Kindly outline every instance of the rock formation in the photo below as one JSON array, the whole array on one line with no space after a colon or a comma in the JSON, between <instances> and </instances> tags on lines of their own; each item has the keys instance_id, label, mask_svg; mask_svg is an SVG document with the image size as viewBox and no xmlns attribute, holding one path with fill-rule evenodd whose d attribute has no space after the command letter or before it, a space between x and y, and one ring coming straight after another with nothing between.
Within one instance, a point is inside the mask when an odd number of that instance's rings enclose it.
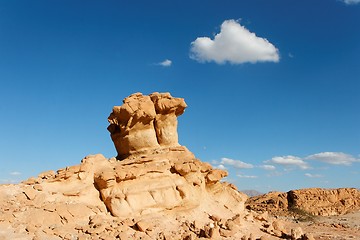
<instances>
[{"instance_id":1,"label":"rock formation","mask_svg":"<svg viewBox=\"0 0 360 240\"><path fill-rule=\"evenodd\" d=\"M299 208L309 213L314 215L327 216L339 215L348 213L356 210L360 210L360 190L353 188L326 189L317 188L294 190L288 192L288 196L289 204L292 207Z\"/></svg>"},{"instance_id":2,"label":"rock formation","mask_svg":"<svg viewBox=\"0 0 360 240\"><path fill-rule=\"evenodd\" d=\"M123 100L123 105L114 107L112 112L108 118L110 124L108 128L115 146L118 153L118 159L123 159L132 154L140 153L144 153L149 150L153 150L162 147L172 147L179 146L177 130L177 117L182 114L187 106L183 98L173 98L169 93L159 93L155 92L147 96L137 93L131 95Z\"/></svg>"},{"instance_id":3,"label":"rock formation","mask_svg":"<svg viewBox=\"0 0 360 240\"><path fill-rule=\"evenodd\" d=\"M247 208L258 212L264 212L266 211L271 213L275 215L284 215L288 210L288 204L287 193L279 192L269 192L269 193L257 196L251 197L247 200L246 205Z\"/></svg>"},{"instance_id":4,"label":"rock formation","mask_svg":"<svg viewBox=\"0 0 360 240\"><path fill-rule=\"evenodd\" d=\"M219 181L228 174L225 170L213 169L211 165L200 161L185 147L178 144L177 117L183 113L186 107L185 101L181 98L174 98L168 93L154 93L147 96L137 92L124 99L122 106L115 106L108 119L110 124L108 128L118 154L116 158L107 159L100 154L86 156L79 165L42 173L38 177L29 179L18 185L0 186L0 238L12 239L17 238L28 239L194 239L199 237L218 239L239 239L248 233L250 227L251 233L261 235L259 226L251 222L246 227L242 219L245 215L244 203L248 196L236 190L234 185Z\"/></svg>"},{"instance_id":5,"label":"rock formation","mask_svg":"<svg viewBox=\"0 0 360 240\"><path fill-rule=\"evenodd\" d=\"M137 93L124 99L124 105L114 107L108 119L110 124L108 128L118 154L117 158L106 159L102 154L86 156L79 165L68 167L54 171L48 171L15 185L0 185L0 239L44 239L48 240L69 239L146 239L172 240L183 239L240 239L244 240L289 238L298 240L303 239L313 239L299 228L286 228L283 223L271 217L267 212L261 213L246 210L244 206L247 196L237 190L234 185L220 181L227 175L226 171L212 168L210 164L202 162L198 159L185 147L179 145L177 131L177 117L183 113L186 105L183 99L171 97L170 93L154 93L147 96ZM303 204L302 198L293 198L297 204Z\"/></svg>"},{"instance_id":6,"label":"rock formation","mask_svg":"<svg viewBox=\"0 0 360 240\"><path fill-rule=\"evenodd\" d=\"M247 202L247 208L257 211L267 211L276 214L286 214L290 211L296 210L300 210L312 215L325 216L329 216L345 214L354 211L360 210L360 190L353 188L325 189L316 188L307 189L293 190L286 193L278 192L272 192L263 195L250 198Z\"/></svg>"}]
</instances>

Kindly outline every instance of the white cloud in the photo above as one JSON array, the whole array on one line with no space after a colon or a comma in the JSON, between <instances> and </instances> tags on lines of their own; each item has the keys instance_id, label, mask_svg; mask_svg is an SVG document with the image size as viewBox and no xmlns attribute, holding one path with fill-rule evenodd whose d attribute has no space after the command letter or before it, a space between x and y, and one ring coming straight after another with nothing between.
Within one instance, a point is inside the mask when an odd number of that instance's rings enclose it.
<instances>
[{"instance_id":1,"label":"white cloud","mask_svg":"<svg viewBox=\"0 0 360 240\"><path fill-rule=\"evenodd\" d=\"M259 176L250 175L246 175L238 174L237 177L242 178L248 178L253 179L258 177Z\"/></svg>"},{"instance_id":2,"label":"white cloud","mask_svg":"<svg viewBox=\"0 0 360 240\"><path fill-rule=\"evenodd\" d=\"M243 26L241 26L239 22L234 20L227 20L222 23L220 33L216 34L213 40L208 37L199 37L191 43L190 56L193 59L199 62L209 62L213 61L219 64L222 64L228 62L234 64L240 64L248 62L254 63L259 62L267 62L265 61L275 62L279 62L279 56L278 49L266 39L256 36L256 34L251 32Z\"/></svg>"},{"instance_id":3,"label":"white cloud","mask_svg":"<svg viewBox=\"0 0 360 240\"><path fill-rule=\"evenodd\" d=\"M212 165L216 165L219 164L219 161L215 160L212 160L211 163Z\"/></svg>"},{"instance_id":4,"label":"white cloud","mask_svg":"<svg viewBox=\"0 0 360 240\"><path fill-rule=\"evenodd\" d=\"M344 3L349 5L356 4L360 3L360 0L343 0Z\"/></svg>"},{"instance_id":5,"label":"white cloud","mask_svg":"<svg viewBox=\"0 0 360 240\"><path fill-rule=\"evenodd\" d=\"M21 173L17 171L12 171L14 172L10 172L10 175L15 176L21 175Z\"/></svg>"},{"instance_id":6,"label":"white cloud","mask_svg":"<svg viewBox=\"0 0 360 240\"><path fill-rule=\"evenodd\" d=\"M251 164L243 162L239 160L235 160L227 158L221 158L221 164L224 165L228 165L233 166L233 167L242 169L247 168L251 168L255 167Z\"/></svg>"},{"instance_id":7,"label":"white cloud","mask_svg":"<svg viewBox=\"0 0 360 240\"><path fill-rule=\"evenodd\" d=\"M3 184L13 184L18 183L18 181L13 179L0 179L0 183Z\"/></svg>"},{"instance_id":8,"label":"white cloud","mask_svg":"<svg viewBox=\"0 0 360 240\"><path fill-rule=\"evenodd\" d=\"M315 160L323 162L330 164L337 165L344 165L349 166L353 163L356 162L360 162L360 160L355 158L351 155L341 152L323 152L315 154L306 157L307 160Z\"/></svg>"},{"instance_id":9,"label":"white cloud","mask_svg":"<svg viewBox=\"0 0 360 240\"><path fill-rule=\"evenodd\" d=\"M305 173L304 175L307 177L312 178L319 178L324 177L322 175L318 174Z\"/></svg>"},{"instance_id":10,"label":"white cloud","mask_svg":"<svg viewBox=\"0 0 360 240\"><path fill-rule=\"evenodd\" d=\"M310 167L307 163L300 158L295 156L287 155L289 156L277 156L272 158L272 159L264 162L269 163L270 163L282 165L287 166L294 166L298 167L302 169L309 169Z\"/></svg>"},{"instance_id":11,"label":"white cloud","mask_svg":"<svg viewBox=\"0 0 360 240\"><path fill-rule=\"evenodd\" d=\"M220 164L216 166L217 169L226 170L226 167L222 164Z\"/></svg>"},{"instance_id":12,"label":"white cloud","mask_svg":"<svg viewBox=\"0 0 360 240\"><path fill-rule=\"evenodd\" d=\"M272 165L265 165L267 164L259 166L261 168L265 170L267 170L271 171L276 169L276 167Z\"/></svg>"},{"instance_id":13,"label":"white cloud","mask_svg":"<svg viewBox=\"0 0 360 240\"><path fill-rule=\"evenodd\" d=\"M172 61L168 59L165 60L157 64L160 65L164 67L170 67L172 65Z\"/></svg>"}]
</instances>

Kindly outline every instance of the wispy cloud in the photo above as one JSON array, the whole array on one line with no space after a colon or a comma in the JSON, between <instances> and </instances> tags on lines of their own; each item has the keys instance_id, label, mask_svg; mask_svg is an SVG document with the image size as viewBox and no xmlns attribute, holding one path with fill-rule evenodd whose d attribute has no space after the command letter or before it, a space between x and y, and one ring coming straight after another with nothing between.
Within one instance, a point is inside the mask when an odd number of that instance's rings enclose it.
<instances>
[{"instance_id":1,"label":"wispy cloud","mask_svg":"<svg viewBox=\"0 0 360 240\"><path fill-rule=\"evenodd\" d=\"M266 165L260 165L259 167L265 170L271 171L276 170L276 167L272 165L270 165L264 164Z\"/></svg>"},{"instance_id":2,"label":"wispy cloud","mask_svg":"<svg viewBox=\"0 0 360 240\"><path fill-rule=\"evenodd\" d=\"M11 184L18 183L18 180L12 179L0 179L0 183L5 184Z\"/></svg>"},{"instance_id":3,"label":"wispy cloud","mask_svg":"<svg viewBox=\"0 0 360 240\"><path fill-rule=\"evenodd\" d=\"M156 64L164 67L170 67L172 65L172 61L168 59L167 59L163 61Z\"/></svg>"},{"instance_id":4,"label":"wispy cloud","mask_svg":"<svg viewBox=\"0 0 360 240\"><path fill-rule=\"evenodd\" d=\"M236 168L243 169L253 168L254 166L251 164L243 162L243 161L231 159L229 158L221 158L221 164L224 165L228 165L232 166Z\"/></svg>"},{"instance_id":5,"label":"wispy cloud","mask_svg":"<svg viewBox=\"0 0 360 240\"><path fill-rule=\"evenodd\" d=\"M350 5L359 4L360 2L360 0L343 0L344 3L348 5Z\"/></svg>"},{"instance_id":6,"label":"wispy cloud","mask_svg":"<svg viewBox=\"0 0 360 240\"><path fill-rule=\"evenodd\" d=\"M247 175L237 174L237 177L242 178L250 178L251 179L258 178L258 176L251 175Z\"/></svg>"},{"instance_id":7,"label":"wispy cloud","mask_svg":"<svg viewBox=\"0 0 360 240\"><path fill-rule=\"evenodd\" d=\"M215 35L214 39L210 39L209 37L199 37L191 43L190 56L193 59L199 62L209 62L213 61L219 64L222 64L228 62L232 64L240 64L248 62L252 63L261 62L278 62L280 58L279 56L278 49L266 39L256 36L256 34L251 32L243 26L238 21L232 20L227 20L222 23L220 33Z\"/></svg>"},{"instance_id":8,"label":"wispy cloud","mask_svg":"<svg viewBox=\"0 0 360 240\"><path fill-rule=\"evenodd\" d=\"M305 173L304 175L307 177L312 178L319 178L324 177L322 175L318 174Z\"/></svg>"},{"instance_id":9,"label":"wispy cloud","mask_svg":"<svg viewBox=\"0 0 360 240\"><path fill-rule=\"evenodd\" d=\"M18 176L22 174L21 173L17 171L12 171L14 172L10 172L10 175L14 176Z\"/></svg>"},{"instance_id":10,"label":"wispy cloud","mask_svg":"<svg viewBox=\"0 0 360 240\"><path fill-rule=\"evenodd\" d=\"M330 164L337 165L343 165L348 166L352 165L352 163L356 162L360 162L360 160L358 159L357 159L351 155L341 152L322 152L320 153L314 154L306 157L305 159L310 160L315 160Z\"/></svg>"},{"instance_id":11,"label":"wispy cloud","mask_svg":"<svg viewBox=\"0 0 360 240\"><path fill-rule=\"evenodd\" d=\"M325 163L332 165L339 165L350 166L354 163L360 163L360 158L356 158L349 154L341 152L323 152L319 153L313 154L303 158L295 156L290 155L286 156L278 156L274 157L270 160L264 161L264 163L268 163L286 166L287 167L297 167L304 170L311 168L309 162L312 161L317 161ZM271 167L265 167L268 165L262 165L258 166L264 169L268 168L268 170L271 170ZM284 170L292 170L290 168Z\"/></svg>"},{"instance_id":12,"label":"wispy cloud","mask_svg":"<svg viewBox=\"0 0 360 240\"><path fill-rule=\"evenodd\" d=\"M265 163L270 163L277 164L285 166L290 166L297 167L301 169L308 169L311 167L305 161L298 157L290 155L286 156L278 156L274 157L270 160L265 161Z\"/></svg>"}]
</instances>

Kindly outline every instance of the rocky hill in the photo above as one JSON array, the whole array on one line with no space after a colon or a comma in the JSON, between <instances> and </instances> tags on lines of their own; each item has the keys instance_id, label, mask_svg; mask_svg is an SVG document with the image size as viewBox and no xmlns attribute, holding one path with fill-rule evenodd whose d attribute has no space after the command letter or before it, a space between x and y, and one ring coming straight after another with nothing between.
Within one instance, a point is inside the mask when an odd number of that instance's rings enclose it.
<instances>
[{"instance_id":1,"label":"rocky hill","mask_svg":"<svg viewBox=\"0 0 360 240\"><path fill-rule=\"evenodd\" d=\"M53 171L47 171L16 185L0 185L0 239L165 239L197 239L201 238L224 239L258 239L265 234L260 228L263 221L270 219L254 220L258 214L253 214L245 210L244 206L247 196L239 191L231 184L220 181L228 172L218 169L213 169L211 165L200 161L185 147L178 144L177 117L183 113L186 107L185 99L172 97L169 93L153 93L148 96L137 93L124 99L123 105L114 107L108 119L110 124L108 128L118 154L116 158L107 159L101 154L87 156L77 165Z\"/></svg>"},{"instance_id":2,"label":"rocky hill","mask_svg":"<svg viewBox=\"0 0 360 240\"><path fill-rule=\"evenodd\" d=\"M273 192L248 199L246 203L248 209L259 211L267 211L274 214L279 215L279 214L283 215L295 210L301 210L312 215L323 216L329 216L340 215L355 211L360 210L360 190L353 188L325 189L316 188L307 189L293 190L285 193L281 192Z\"/></svg>"},{"instance_id":3,"label":"rocky hill","mask_svg":"<svg viewBox=\"0 0 360 240\"><path fill-rule=\"evenodd\" d=\"M247 196L252 197L256 196L263 195L263 193L256 190L241 190L241 192L245 193Z\"/></svg>"},{"instance_id":4,"label":"rocky hill","mask_svg":"<svg viewBox=\"0 0 360 240\"><path fill-rule=\"evenodd\" d=\"M260 213L244 208L248 196L238 191L234 185L219 180L228 175L226 171L213 168L210 164L200 161L185 147L178 144L177 117L183 113L187 105L183 98L174 98L168 93L153 93L148 96L137 93L125 98L121 106L115 106L108 119L109 125L108 129L117 151L117 156L109 159L100 154L86 156L79 165L67 167L54 171L47 171L16 185L0 185L0 239L30 239L35 240L82 239L144 239L175 240L212 239L271 240L280 238L310 240L314 239L311 234L304 234L301 228L279 220L265 212ZM334 208L323 207L328 213L337 213L354 209L360 204L354 197L358 192L352 190L336 191L331 194L338 194L333 198L320 190L312 193L308 192L304 195L296 191L289 193L272 193L274 196L252 198L248 205L251 209L273 211L273 209L288 208L290 196L291 204L298 206L304 203L321 204L315 197L320 196L333 204Z\"/></svg>"}]
</instances>

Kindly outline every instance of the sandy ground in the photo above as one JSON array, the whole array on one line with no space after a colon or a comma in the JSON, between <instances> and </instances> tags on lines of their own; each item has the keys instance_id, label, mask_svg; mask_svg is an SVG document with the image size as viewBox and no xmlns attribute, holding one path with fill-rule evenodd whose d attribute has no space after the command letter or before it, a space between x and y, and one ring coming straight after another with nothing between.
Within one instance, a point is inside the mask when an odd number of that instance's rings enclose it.
<instances>
[{"instance_id":1,"label":"sandy ground","mask_svg":"<svg viewBox=\"0 0 360 240\"><path fill-rule=\"evenodd\" d=\"M339 216L323 217L314 217L313 221L305 222L300 222L296 223L296 222L291 223L291 225L296 226L301 226L301 227L305 233L310 233L318 240L360 240L360 211Z\"/></svg>"}]
</instances>

